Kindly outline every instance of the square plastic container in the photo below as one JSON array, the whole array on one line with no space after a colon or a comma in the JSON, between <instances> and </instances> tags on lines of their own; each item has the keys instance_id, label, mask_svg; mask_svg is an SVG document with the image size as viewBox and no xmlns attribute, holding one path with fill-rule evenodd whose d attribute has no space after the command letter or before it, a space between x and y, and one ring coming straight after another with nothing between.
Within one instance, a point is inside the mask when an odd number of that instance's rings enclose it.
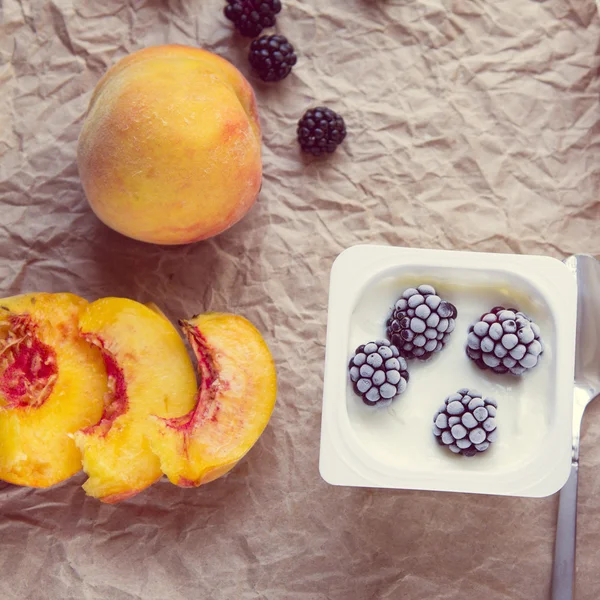
<instances>
[{"instance_id":1,"label":"square plastic container","mask_svg":"<svg viewBox=\"0 0 600 600\"><path fill-rule=\"evenodd\" d=\"M572 446L572 414L577 304L576 278L561 261L549 257L414 249L382 246L364 245L348 248L337 257L331 270L319 470L324 480L333 485L446 491L534 497L547 496L561 489L569 475ZM367 407L353 391L348 374L348 363L358 345L386 337L386 321L404 289L426 283L433 285L439 295L457 306L456 327L443 350L426 361L408 360L410 379L407 390L386 408ZM540 326L544 351L537 366L519 377L482 371L465 355L468 326L497 305L519 308ZM466 386L498 400L498 438L487 451L470 458L456 455L438 444L432 433L433 417L447 396Z\"/></svg>"}]
</instances>

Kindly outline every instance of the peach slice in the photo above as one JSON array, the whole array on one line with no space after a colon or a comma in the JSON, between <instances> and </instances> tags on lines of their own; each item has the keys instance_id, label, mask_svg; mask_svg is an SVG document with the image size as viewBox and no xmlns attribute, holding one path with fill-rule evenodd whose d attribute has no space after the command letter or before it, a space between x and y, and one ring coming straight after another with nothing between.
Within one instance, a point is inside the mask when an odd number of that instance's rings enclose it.
<instances>
[{"instance_id":1,"label":"peach slice","mask_svg":"<svg viewBox=\"0 0 600 600\"><path fill-rule=\"evenodd\" d=\"M99 423L75 434L75 440L83 455L83 467L89 478L84 485L86 493L110 504L132 497L159 479L162 474L158 458L151 450L146 434L150 424L149 414L166 418L182 416L193 408L195 392L197 388L194 370L182 339L172 324L165 318L146 306L132 300L117 298L104 298L90 304L81 316L80 327L83 337L102 352L109 381L109 392L105 400L104 413Z\"/></svg>"},{"instance_id":2,"label":"peach slice","mask_svg":"<svg viewBox=\"0 0 600 600\"><path fill-rule=\"evenodd\" d=\"M0 300L0 478L10 483L35 487L47 487L67 479L81 469L81 455L69 434L98 421L102 413L102 398L106 391L106 375L100 353L80 338L78 330L79 316L88 303L83 299L71 294L38 293L22 295Z\"/></svg>"},{"instance_id":3,"label":"peach slice","mask_svg":"<svg viewBox=\"0 0 600 600\"><path fill-rule=\"evenodd\" d=\"M182 487L194 487L212 481L229 471L253 446L267 425L276 401L276 375L274 363L267 345L256 328L243 317L225 313L208 313L180 323L197 357L201 381L194 409L180 418L153 418L155 426L149 433L151 448L160 459L161 468L171 482Z\"/></svg>"}]
</instances>

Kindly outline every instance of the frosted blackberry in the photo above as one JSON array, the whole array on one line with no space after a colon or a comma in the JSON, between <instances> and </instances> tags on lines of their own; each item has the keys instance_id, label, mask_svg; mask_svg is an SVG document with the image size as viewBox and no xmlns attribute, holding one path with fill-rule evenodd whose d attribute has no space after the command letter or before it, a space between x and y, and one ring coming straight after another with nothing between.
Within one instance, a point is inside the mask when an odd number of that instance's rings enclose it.
<instances>
[{"instance_id":1,"label":"frosted blackberry","mask_svg":"<svg viewBox=\"0 0 600 600\"><path fill-rule=\"evenodd\" d=\"M249 56L249 62L263 81L270 82L275 82L283 79L288 76L297 60L293 47L283 35L265 35L253 41L250 47Z\"/></svg>"},{"instance_id":2,"label":"frosted blackberry","mask_svg":"<svg viewBox=\"0 0 600 600\"><path fill-rule=\"evenodd\" d=\"M398 349L387 340L380 340L359 346L349 363L349 374L355 393L363 398L364 403L370 406L386 406L397 396L406 390L409 378L406 360L400 356Z\"/></svg>"},{"instance_id":3,"label":"frosted blackberry","mask_svg":"<svg viewBox=\"0 0 600 600\"><path fill-rule=\"evenodd\" d=\"M497 438L496 416L497 402L491 398L485 398L477 391L464 388L447 397L443 405L436 413L434 417L433 433L440 445L448 447L453 453L470 457L486 451Z\"/></svg>"},{"instance_id":4,"label":"frosted blackberry","mask_svg":"<svg viewBox=\"0 0 600 600\"><path fill-rule=\"evenodd\" d=\"M297 130L297 138L302 150L315 156L319 156L325 153L333 153L346 137L346 129L344 119L337 112L325 107L319 107L306 111L298 123Z\"/></svg>"},{"instance_id":5,"label":"frosted blackberry","mask_svg":"<svg viewBox=\"0 0 600 600\"><path fill-rule=\"evenodd\" d=\"M227 0L227 5L224 10L225 17L233 22L237 30L243 35L247 37L255 37L259 35L264 28L273 27L276 21L275 15L279 13L282 8L280 0Z\"/></svg>"},{"instance_id":6,"label":"frosted blackberry","mask_svg":"<svg viewBox=\"0 0 600 600\"><path fill-rule=\"evenodd\" d=\"M441 351L455 327L455 320L457 316L457 308L449 302L445 301L438 296L433 286L424 284L414 288L407 288L397 301L387 322L387 336L393 344L397 346L402 357L427 360L433 353Z\"/></svg>"},{"instance_id":7,"label":"frosted blackberry","mask_svg":"<svg viewBox=\"0 0 600 600\"><path fill-rule=\"evenodd\" d=\"M544 349L540 336L540 328L523 313L513 308L506 309L499 305L483 315L480 320L470 326L467 341L466 353L481 369L489 369L499 374L510 373L519 376L536 366Z\"/></svg>"}]
</instances>

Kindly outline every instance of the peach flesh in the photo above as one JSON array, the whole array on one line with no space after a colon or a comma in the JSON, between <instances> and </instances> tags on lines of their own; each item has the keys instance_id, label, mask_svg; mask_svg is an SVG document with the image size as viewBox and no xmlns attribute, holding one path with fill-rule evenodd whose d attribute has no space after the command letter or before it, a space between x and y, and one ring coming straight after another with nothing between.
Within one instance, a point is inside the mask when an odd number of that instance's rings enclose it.
<instances>
[{"instance_id":1,"label":"peach flesh","mask_svg":"<svg viewBox=\"0 0 600 600\"><path fill-rule=\"evenodd\" d=\"M5 399L5 408L30 407L39 407L47 400L51 393L58 374L56 354L52 348L40 340L36 335L36 327L27 315L9 316L7 323L9 330L6 339L0 342L0 393Z\"/></svg>"},{"instance_id":2,"label":"peach flesh","mask_svg":"<svg viewBox=\"0 0 600 600\"><path fill-rule=\"evenodd\" d=\"M181 433L184 438L184 451L187 457L190 436L198 425L207 420L217 421L217 417L219 410L219 405L216 401L216 394L217 388L213 385L218 377L214 366L212 362L206 341L199 331L191 327L183 321L178 322L188 336L197 358L200 377L200 384L197 394L195 408L186 415L180 417L161 419L169 428ZM194 482L189 482L189 487L195 486Z\"/></svg>"},{"instance_id":3,"label":"peach flesh","mask_svg":"<svg viewBox=\"0 0 600 600\"><path fill-rule=\"evenodd\" d=\"M195 405L186 415L175 418L154 418L156 426L150 433L150 445L161 462L161 468L171 482L182 487L196 487L210 482L226 474L242 459L258 440L267 424L276 402L276 374L274 362L267 345L257 329L246 319L238 315L212 312L179 322L197 358L200 384L195 400Z\"/></svg>"},{"instance_id":4,"label":"peach flesh","mask_svg":"<svg viewBox=\"0 0 600 600\"><path fill-rule=\"evenodd\" d=\"M98 349L108 376L108 392L104 397L104 409L97 426L78 431L74 436L75 443L82 454L83 468L88 477L83 487L87 494L108 503L115 503L133 496L150 486L162 476L159 459L151 450L147 436L152 417L175 417L188 413L193 407L197 386L195 373L181 336L167 319L140 303L125 298L103 298L88 305L79 320L79 331L90 346Z\"/></svg>"},{"instance_id":5,"label":"peach flesh","mask_svg":"<svg viewBox=\"0 0 600 600\"><path fill-rule=\"evenodd\" d=\"M12 484L42 488L50 487L70 477L81 469L81 455L72 437L76 432L97 422L102 414L102 399L106 391L106 375L100 353L90 347L79 335L79 319L88 302L76 295L64 293L31 293L0 299L0 478Z\"/></svg>"},{"instance_id":6,"label":"peach flesh","mask_svg":"<svg viewBox=\"0 0 600 600\"><path fill-rule=\"evenodd\" d=\"M100 421L96 424L82 430L82 433L89 434L98 432L105 436L108 432L116 419L127 411L128 401L127 392L127 388L123 372L113 354L107 350L103 341L99 336L88 333L82 335L87 342L95 346L100 350L105 368L108 381L108 390L105 400L103 413Z\"/></svg>"}]
</instances>

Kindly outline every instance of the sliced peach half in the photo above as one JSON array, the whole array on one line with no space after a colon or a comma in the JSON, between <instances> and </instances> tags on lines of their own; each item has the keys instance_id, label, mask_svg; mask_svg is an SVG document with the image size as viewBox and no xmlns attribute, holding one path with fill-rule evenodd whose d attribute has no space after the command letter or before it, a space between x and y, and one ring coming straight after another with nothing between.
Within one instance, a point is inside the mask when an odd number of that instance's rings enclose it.
<instances>
[{"instance_id":1,"label":"sliced peach half","mask_svg":"<svg viewBox=\"0 0 600 600\"><path fill-rule=\"evenodd\" d=\"M100 419L103 408L103 397L106 391L106 376L101 354L80 338L78 328L80 314L87 306L87 301L72 294L37 293L17 296L0 300L0 478L14 484L36 487L47 487L67 479L81 469L81 455L69 434L95 423Z\"/></svg>"},{"instance_id":2,"label":"sliced peach half","mask_svg":"<svg viewBox=\"0 0 600 600\"><path fill-rule=\"evenodd\" d=\"M102 353L108 377L109 388L102 417L98 423L75 434L75 440L83 455L83 468L89 478L83 486L87 494L98 498L107 503L113 503L132 497L155 482L162 474L158 457L152 452L147 437L151 415L169 418L184 415L193 408L197 386L194 370L183 341L176 329L166 318L140 303L123 298L104 298L90 304L80 318L80 329L84 338Z\"/></svg>"},{"instance_id":3,"label":"sliced peach half","mask_svg":"<svg viewBox=\"0 0 600 600\"><path fill-rule=\"evenodd\" d=\"M249 321L240 316L221 313L206 313L180 323L197 357L201 381L193 410L178 418L151 418L155 425L149 434L151 447L160 460L161 469L172 483L184 487L194 487L212 481L229 471L252 447L265 429L274 407L276 398L276 375L274 363L267 345L258 331Z\"/></svg>"}]
</instances>

